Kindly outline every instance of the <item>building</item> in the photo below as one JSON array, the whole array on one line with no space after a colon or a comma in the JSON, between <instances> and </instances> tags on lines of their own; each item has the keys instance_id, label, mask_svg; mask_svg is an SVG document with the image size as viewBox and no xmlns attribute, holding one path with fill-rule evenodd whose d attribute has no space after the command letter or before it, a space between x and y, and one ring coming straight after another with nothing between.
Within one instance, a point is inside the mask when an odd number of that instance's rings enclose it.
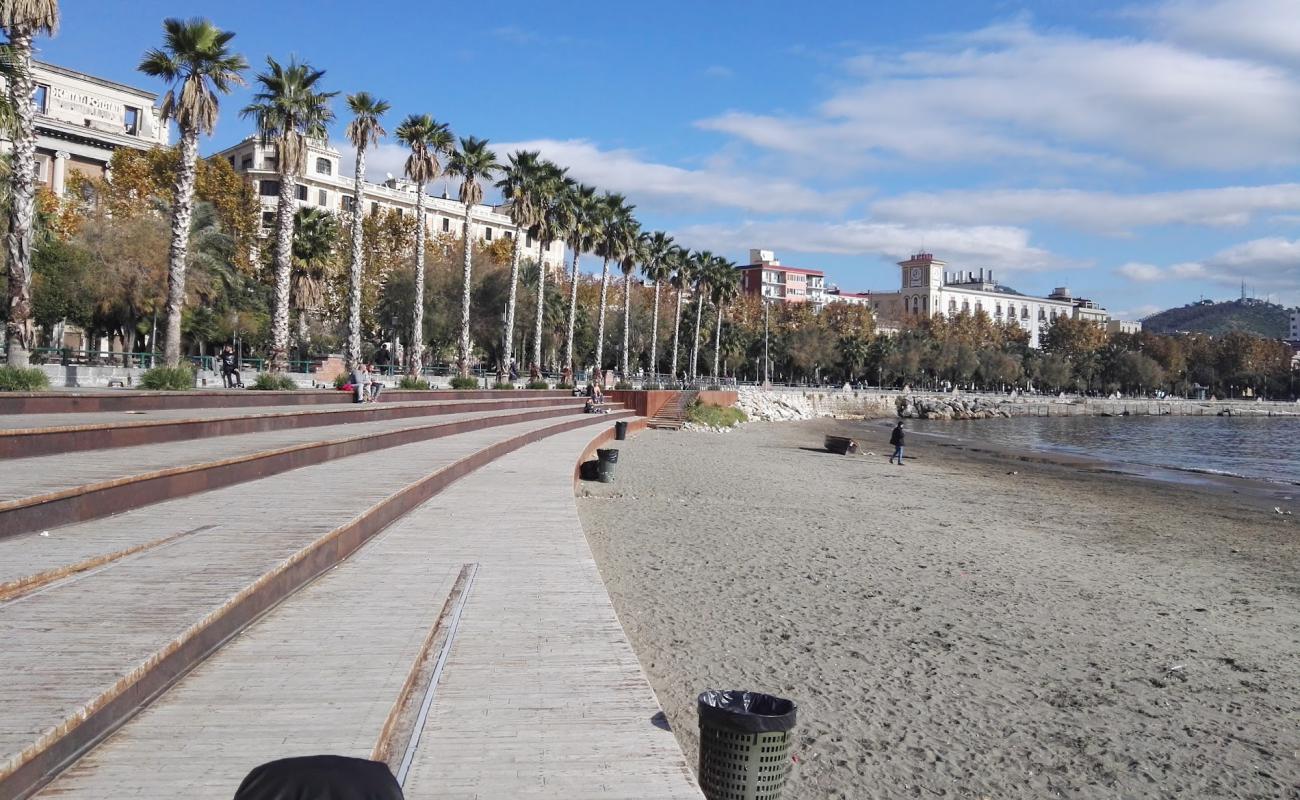
<instances>
[{"instance_id":1,"label":"building","mask_svg":"<svg viewBox=\"0 0 1300 800\"><path fill-rule=\"evenodd\" d=\"M871 295L868 293L862 293L844 292L838 287L833 287L825 292L827 303L844 303L852 305L871 306Z\"/></svg>"},{"instance_id":2,"label":"building","mask_svg":"<svg viewBox=\"0 0 1300 800\"><path fill-rule=\"evenodd\" d=\"M1289 311L1289 331L1288 340L1294 342L1300 342L1300 307Z\"/></svg>"},{"instance_id":3,"label":"building","mask_svg":"<svg viewBox=\"0 0 1300 800\"><path fill-rule=\"evenodd\" d=\"M946 263L923 251L900 263L900 290L896 292L871 292L871 306L879 322L886 326L903 324L910 318L984 312L995 322L1007 322L1023 328L1028 332L1030 345L1038 348L1041 337L1055 320L1063 317L1087 319L1104 326L1109 319L1104 309L1087 299L1073 298L1067 287L1059 287L1047 298L1030 297L997 284L992 271L947 273Z\"/></svg>"},{"instance_id":4,"label":"building","mask_svg":"<svg viewBox=\"0 0 1300 800\"><path fill-rule=\"evenodd\" d=\"M308 148L305 173L297 179L297 203L299 207L315 207L338 213L351 213L354 209L354 176L340 174L340 152L323 141L313 141ZM227 159L236 172L245 175L252 181L261 203L263 228L267 230L274 226L279 190L275 145L264 145L258 136L251 136L234 146L220 152L216 156ZM390 176L382 183L366 183L365 213L373 213L394 208L403 214L415 214L416 190L415 184ZM459 237L464 226L464 205L455 200L425 194L424 203L427 228L433 234L451 233ZM502 207L476 205L471 212L471 236L485 241L514 236L514 224ZM563 273L565 247L563 242L552 242L545 255L540 253L540 243L526 233L522 258L541 259L551 269Z\"/></svg>"},{"instance_id":5,"label":"building","mask_svg":"<svg viewBox=\"0 0 1300 800\"><path fill-rule=\"evenodd\" d=\"M1135 334L1141 332L1143 323L1131 321L1115 319L1109 319L1106 324L1107 332L1113 334L1117 333L1130 334Z\"/></svg>"},{"instance_id":6,"label":"building","mask_svg":"<svg viewBox=\"0 0 1300 800\"><path fill-rule=\"evenodd\" d=\"M771 250L750 249L750 264L737 267L741 275L741 291L746 294L760 296L766 300L785 303L811 303L818 309L823 308L827 301L825 289L825 276L822 271L797 268L781 265Z\"/></svg>"},{"instance_id":7,"label":"building","mask_svg":"<svg viewBox=\"0 0 1300 800\"><path fill-rule=\"evenodd\" d=\"M64 195L68 174L75 172L96 180L107 177L113 152L124 147L145 150L169 144L168 127L156 105L157 98L154 93L43 62L34 62L36 125L36 165L38 182L60 196ZM7 140L2 147L7 151L11 145Z\"/></svg>"}]
</instances>

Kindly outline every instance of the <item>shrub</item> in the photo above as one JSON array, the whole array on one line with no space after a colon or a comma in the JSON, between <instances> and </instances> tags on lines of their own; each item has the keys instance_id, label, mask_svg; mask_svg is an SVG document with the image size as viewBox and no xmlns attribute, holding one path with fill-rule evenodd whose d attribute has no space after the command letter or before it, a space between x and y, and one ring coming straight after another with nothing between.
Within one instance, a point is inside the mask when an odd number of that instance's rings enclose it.
<instances>
[{"instance_id":1,"label":"shrub","mask_svg":"<svg viewBox=\"0 0 1300 800\"><path fill-rule=\"evenodd\" d=\"M690 405L687 410L687 421L697 424L717 428L729 428L746 421L747 417L743 410L735 407L721 407L703 404L696 402Z\"/></svg>"},{"instance_id":2,"label":"shrub","mask_svg":"<svg viewBox=\"0 0 1300 800\"><path fill-rule=\"evenodd\" d=\"M351 382L351 377L350 373L345 371L336 376L333 382L334 388L340 390Z\"/></svg>"},{"instance_id":3,"label":"shrub","mask_svg":"<svg viewBox=\"0 0 1300 800\"><path fill-rule=\"evenodd\" d=\"M571 383L559 382L555 385L555 389L560 390L570 390L575 386Z\"/></svg>"},{"instance_id":4,"label":"shrub","mask_svg":"<svg viewBox=\"0 0 1300 800\"><path fill-rule=\"evenodd\" d=\"M527 383L526 388L532 390L545 390L550 388L548 383L544 380L535 380Z\"/></svg>"},{"instance_id":5,"label":"shrub","mask_svg":"<svg viewBox=\"0 0 1300 800\"><path fill-rule=\"evenodd\" d=\"M37 391L47 388L49 384L48 377L43 371L37 368L23 368L12 366L2 366L0 370L0 391L17 391L26 392Z\"/></svg>"},{"instance_id":6,"label":"shrub","mask_svg":"<svg viewBox=\"0 0 1300 800\"><path fill-rule=\"evenodd\" d=\"M492 388L495 390L511 390L515 389L514 384L509 382L498 382L494 383Z\"/></svg>"},{"instance_id":7,"label":"shrub","mask_svg":"<svg viewBox=\"0 0 1300 800\"><path fill-rule=\"evenodd\" d=\"M297 383L286 375L275 373L264 373L258 375L256 380L249 388L254 390L271 391L296 391L298 387Z\"/></svg>"},{"instance_id":8,"label":"shrub","mask_svg":"<svg viewBox=\"0 0 1300 800\"><path fill-rule=\"evenodd\" d=\"M180 391L193 389L195 384L195 375L191 365L183 364L174 367L160 366L147 370L140 379L140 386L145 389L167 391Z\"/></svg>"},{"instance_id":9,"label":"shrub","mask_svg":"<svg viewBox=\"0 0 1300 800\"><path fill-rule=\"evenodd\" d=\"M426 390L430 389L430 385L428 381L424 379L408 375L402 377L399 382L398 388L404 390Z\"/></svg>"},{"instance_id":10,"label":"shrub","mask_svg":"<svg viewBox=\"0 0 1300 800\"><path fill-rule=\"evenodd\" d=\"M629 391L635 389L632 383L625 381L620 381L615 384L614 389L621 391Z\"/></svg>"},{"instance_id":11,"label":"shrub","mask_svg":"<svg viewBox=\"0 0 1300 800\"><path fill-rule=\"evenodd\" d=\"M451 378L450 385L452 389L460 390L473 389L477 389L480 385L478 379L471 377L458 377Z\"/></svg>"}]
</instances>

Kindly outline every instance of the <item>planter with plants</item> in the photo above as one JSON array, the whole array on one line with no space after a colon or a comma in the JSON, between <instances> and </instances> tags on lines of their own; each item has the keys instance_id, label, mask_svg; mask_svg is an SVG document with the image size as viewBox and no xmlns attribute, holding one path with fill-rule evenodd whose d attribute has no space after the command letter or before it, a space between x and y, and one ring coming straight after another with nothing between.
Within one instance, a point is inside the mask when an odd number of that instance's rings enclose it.
<instances>
[{"instance_id":1,"label":"planter with plants","mask_svg":"<svg viewBox=\"0 0 1300 800\"><path fill-rule=\"evenodd\" d=\"M186 363L174 367L160 366L148 370L140 377L140 387L147 390L166 391L183 391L195 388L195 373L192 367Z\"/></svg>"},{"instance_id":2,"label":"planter with plants","mask_svg":"<svg viewBox=\"0 0 1300 800\"><path fill-rule=\"evenodd\" d=\"M451 389L460 390L475 389L480 388L479 382L476 378L470 377L458 377L451 378L450 385Z\"/></svg>"},{"instance_id":3,"label":"planter with plants","mask_svg":"<svg viewBox=\"0 0 1300 800\"><path fill-rule=\"evenodd\" d=\"M397 388L404 390L426 390L430 389L430 385L428 381L424 379L408 375L401 378Z\"/></svg>"},{"instance_id":4,"label":"planter with plants","mask_svg":"<svg viewBox=\"0 0 1300 800\"><path fill-rule=\"evenodd\" d=\"M0 366L0 391L29 392L38 391L48 388L49 384L48 376L41 369L32 367L24 368L9 366Z\"/></svg>"},{"instance_id":5,"label":"planter with plants","mask_svg":"<svg viewBox=\"0 0 1300 800\"><path fill-rule=\"evenodd\" d=\"M253 390L270 391L295 391L299 388L297 382L286 375L275 373L264 373L258 375L256 380L249 388Z\"/></svg>"},{"instance_id":6,"label":"planter with plants","mask_svg":"<svg viewBox=\"0 0 1300 800\"><path fill-rule=\"evenodd\" d=\"M527 383L526 388L530 390L545 390L550 388L548 383L543 380L535 380Z\"/></svg>"}]
</instances>

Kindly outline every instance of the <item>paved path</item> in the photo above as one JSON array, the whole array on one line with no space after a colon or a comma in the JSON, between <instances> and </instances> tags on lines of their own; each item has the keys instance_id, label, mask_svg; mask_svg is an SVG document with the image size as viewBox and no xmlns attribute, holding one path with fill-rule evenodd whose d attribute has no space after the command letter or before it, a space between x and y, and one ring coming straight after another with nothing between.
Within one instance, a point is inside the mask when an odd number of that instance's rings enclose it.
<instances>
[{"instance_id":1,"label":"paved path","mask_svg":"<svg viewBox=\"0 0 1300 800\"><path fill-rule=\"evenodd\" d=\"M338 425L291 429L118 448L99 456L81 452L3 460L6 479L0 483L0 502L171 468L222 460L280 448L454 422L475 417L493 417L523 413L547 408L540 405L535 408L434 415ZM572 410L580 410L581 405L574 405Z\"/></svg>"},{"instance_id":2,"label":"paved path","mask_svg":"<svg viewBox=\"0 0 1300 800\"><path fill-rule=\"evenodd\" d=\"M231 643L48 787L40 797L229 798L245 772L261 761L292 755L326 752L367 757L461 565L474 562L478 568L406 789L409 800L456 798L619 798L700 800L673 736L650 723L659 709L614 614L577 519L570 466L598 428L590 427L554 436L493 463L453 485L381 534L358 554L290 599Z\"/></svg>"},{"instance_id":3,"label":"paved path","mask_svg":"<svg viewBox=\"0 0 1300 800\"><path fill-rule=\"evenodd\" d=\"M0 542L0 582L82 558L190 530L196 533L0 605L0 701L0 764L31 744L206 615L300 549L401 488L439 468L495 442L558 422L550 420L492 428L339 460L200 495L162 503L117 516L62 528L58 537L27 536Z\"/></svg>"}]
</instances>

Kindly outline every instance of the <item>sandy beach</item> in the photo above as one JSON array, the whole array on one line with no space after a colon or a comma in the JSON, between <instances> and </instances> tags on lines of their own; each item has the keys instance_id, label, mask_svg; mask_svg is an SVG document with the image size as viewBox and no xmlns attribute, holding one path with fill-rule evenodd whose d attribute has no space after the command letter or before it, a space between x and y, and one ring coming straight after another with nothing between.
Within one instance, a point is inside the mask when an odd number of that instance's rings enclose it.
<instances>
[{"instance_id":1,"label":"sandy beach","mask_svg":"<svg viewBox=\"0 0 1300 800\"><path fill-rule=\"evenodd\" d=\"M959 449L913 436L906 467L888 465L883 433L865 448L876 455L834 456L819 450L823 432L844 428L842 422L753 423L729 434L646 432L622 445L616 484L584 484L578 495L583 522L614 604L691 764L697 761L695 695L704 688L747 688L788 696L801 706L789 798L1295 798L1300 792L1300 516L1280 516L1258 495L1175 485Z\"/></svg>"}]
</instances>

